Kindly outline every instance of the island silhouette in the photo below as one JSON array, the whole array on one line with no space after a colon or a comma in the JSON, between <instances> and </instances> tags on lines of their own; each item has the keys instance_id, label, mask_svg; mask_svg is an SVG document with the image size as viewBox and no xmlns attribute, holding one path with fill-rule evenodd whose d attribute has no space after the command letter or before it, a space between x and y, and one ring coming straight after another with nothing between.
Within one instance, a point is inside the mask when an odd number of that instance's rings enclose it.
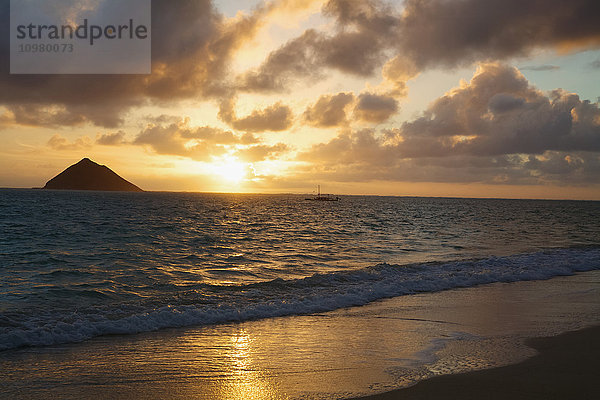
<instances>
[{"instance_id":1,"label":"island silhouette","mask_svg":"<svg viewBox=\"0 0 600 400\"><path fill-rule=\"evenodd\" d=\"M83 158L82 160L68 167L62 172L47 182L43 189L68 190L86 190L109 191L127 191L142 192L142 189L126 180L121 177L106 166L98 164L87 158Z\"/></svg>"}]
</instances>

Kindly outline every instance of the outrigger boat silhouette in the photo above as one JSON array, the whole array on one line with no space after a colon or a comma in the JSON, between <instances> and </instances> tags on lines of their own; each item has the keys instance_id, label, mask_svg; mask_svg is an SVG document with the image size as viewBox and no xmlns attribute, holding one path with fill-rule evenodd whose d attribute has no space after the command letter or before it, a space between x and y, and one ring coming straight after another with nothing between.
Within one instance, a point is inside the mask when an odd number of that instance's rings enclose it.
<instances>
[{"instance_id":1,"label":"outrigger boat silhouette","mask_svg":"<svg viewBox=\"0 0 600 400\"><path fill-rule=\"evenodd\" d=\"M318 185L318 193L315 197L305 198L305 200L314 201L339 201L340 199L339 197L331 195L332 194L323 194L322 196L320 189L320 185Z\"/></svg>"}]
</instances>

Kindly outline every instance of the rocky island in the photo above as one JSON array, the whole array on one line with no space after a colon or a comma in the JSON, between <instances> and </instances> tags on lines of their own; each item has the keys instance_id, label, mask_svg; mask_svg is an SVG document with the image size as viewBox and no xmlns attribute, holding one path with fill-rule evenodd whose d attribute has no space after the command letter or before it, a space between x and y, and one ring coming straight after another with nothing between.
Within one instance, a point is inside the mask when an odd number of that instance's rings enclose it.
<instances>
[{"instance_id":1,"label":"rocky island","mask_svg":"<svg viewBox=\"0 0 600 400\"><path fill-rule=\"evenodd\" d=\"M127 191L142 192L142 189L124 179L107 167L96 163L88 158L84 158L75 164L70 166L62 172L47 182L43 189L74 190L120 191Z\"/></svg>"}]
</instances>

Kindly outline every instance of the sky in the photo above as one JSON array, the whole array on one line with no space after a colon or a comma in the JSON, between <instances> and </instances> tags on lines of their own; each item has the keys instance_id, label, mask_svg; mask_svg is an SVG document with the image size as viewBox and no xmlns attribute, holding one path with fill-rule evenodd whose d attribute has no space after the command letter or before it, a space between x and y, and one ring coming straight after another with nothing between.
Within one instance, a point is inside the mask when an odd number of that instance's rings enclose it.
<instances>
[{"instance_id":1,"label":"sky","mask_svg":"<svg viewBox=\"0 0 600 400\"><path fill-rule=\"evenodd\" d=\"M326 193L416 196L600 199L600 3L596 0L291 0L251 1L233 0L152 0L152 75L9 75L8 36L9 0L0 0L0 53L0 187L38 187L84 156L106 166L147 191L313 193L319 183Z\"/></svg>"}]
</instances>

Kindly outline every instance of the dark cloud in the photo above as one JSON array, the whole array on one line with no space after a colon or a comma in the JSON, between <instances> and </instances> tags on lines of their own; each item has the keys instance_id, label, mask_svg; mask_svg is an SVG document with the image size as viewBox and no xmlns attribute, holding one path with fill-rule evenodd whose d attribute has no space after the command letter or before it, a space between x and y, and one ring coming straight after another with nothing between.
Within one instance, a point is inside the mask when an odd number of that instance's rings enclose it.
<instances>
[{"instance_id":1,"label":"dark cloud","mask_svg":"<svg viewBox=\"0 0 600 400\"><path fill-rule=\"evenodd\" d=\"M549 182L558 182L575 184L588 183L600 183L600 158L598 154L583 152L572 154L568 154L564 152L546 152L543 157L537 156L529 156L527 161L522 166L533 175L541 177Z\"/></svg>"},{"instance_id":2,"label":"dark cloud","mask_svg":"<svg viewBox=\"0 0 600 400\"><path fill-rule=\"evenodd\" d=\"M64 106L58 105L30 104L20 104L6 107L13 116L14 123L21 125L26 125L30 126L41 125L48 127L69 126L74 126L82 124L86 120L84 116L73 110Z\"/></svg>"},{"instance_id":3,"label":"dark cloud","mask_svg":"<svg viewBox=\"0 0 600 400\"><path fill-rule=\"evenodd\" d=\"M358 120L375 123L380 123L385 121L398 111L398 102L392 97L368 93L363 93L358 96L358 100L354 110L354 115Z\"/></svg>"},{"instance_id":4,"label":"dark cloud","mask_svg":"<svg viewBox=\"0 0 600 400\"><path fill-rule=\"evenodd\" d=\"M528 66L520 67L519 69L523 71L525 70L536 71L555 71L560 69L560 67L555 65L538 65L536 66Z\"/></svg>"},{"instance_id":5,"label":"dark cloud","mask_svg":"<svg viewBox=\"0 0 600 400\"><path fill-rule=\"evenodd\" d=\"M382 0L330 0L323 6L322 13L331 19L333 30L326 32L310 28L269 54L257 68L232 76L230 65L232 57L266 22L269 15L278 9L294 9L306 7L309 2L291 0L262 2L249 13L229 20L220 15L210 0L152 0L152 75L9 75L9 0L0 0L0 103L7 111L2 117L2 126L17 124L53 127L89 124L110 128L121 127L129 110L136 107L195 99L222 101L235 97L238 91L261 92L277 92L289 90L290 84L304 80L315 81L333 70L360 77L373 76L380 68L389 90L378 95L388 97L387 104L380 102L380 115L368 111L374 103L364 93L354 118L377 122L386 119L385 112L392 113L393 99L406 95L406 81L427 68L463 65L477 61L526 55L538 48L550 48L565 51L598 47L600 43L600 27L595 16L600 15L600 2L593 0L487 0L407 0L401 10ZM222 116L236 129L252 132L288 129L293 116L288 106L277 104L239 119L225 109ZM316 126L333 126L344 121L337 106L333 116L316 113L306 121ZM528 68L535 70L549 70L555 66L542 65Z\"/></svg>"},{"instance_id":6,"label":"dark cloud","mask_svg":"<svg viewBox=\"0 0 600 400\"><path fill-rule=\"evenodd\" d=\"M492 113L497 115L517 109L522 108L525 104L526 100L521 97L517 97L510 94L504 93L499 93L494 95L489 99L488 104L488 108Z\"/></svg>"},{"instance_id":7,"label":"dark cloud","mask_svg":"<svg viewBox=\"0 0 600 400\"><path fill-rule=\"evenodd\" d=\"M20 117L15 122L48 126L88 123L106 127L114 127L122 124L124 113L130 108L153 102L173 101L192 97L214 98L230 91L225 81L231 54L253 35L267 11L267 6L257 8L254 13L227 24L209 0L152 0L152 75L10 75L8 51L9 30L9 0L0 0L0 51L3 56L0 65L0 103L16 114L22 109L33 110L28 117ZM53 105L61 110L53 115L39 111Z\"/></svg>"},{"instance_id":8,"label":"dark cloud","mask_svg":"<svg viewBox=\"0 0 600 400\"><path fill-rule=\"evenodd\" d=\"M321 95L314 105L307 107L304 113L304 119L309 125L324 128L345 126L349 124L348 113L348 108L352 106L353 111L352 116L352 120L373 123L380 123L385 121L398 111L398 103L393 97L366 92L361 94L357 97L352 93L346 93L342 92L335 95Z\"/></svg>"},{"instance_id":9,"label":"dark cloud","mask_svg":"<svg viewBox=\"0 0 600 400\"><path fill-rule=\"evenodd\" d=\"M323 39L322 34L312 30L307 30L299 37L292 40L277 50L272 52L262 64L259 68L247 72L237 78L237 85L240 90L252 92L276 92L286 90L290 81L295 81L299 78L307 78L316 79L322 75L319 67L322 62L314 50L320 46Z\"/></svg>"},{"instance_id":10,"label":"dark cloud","mask_svg":"<svg viewBox=\"0 0 600 400\"><path fill-rule=\"evenodd\" d=\"M314 105L308 107L304 113L304 118L307 123L312 126L325 128L329 127L342 126L348 123L346 111L348 105L355 101L355 96L351 93L339 93L335 95L321 95Z\"/></svg>"},{"instance_id":11,"label":"dark cloud","mask_svg":"<svg viewBox=\"0 0 600 400\"><path fill-rule=\"evenodd\" d=\"M229 99L221 103L219 117L225 122L235 129L248 132L282 131L292 127L294 115L292 111L289 107L278 102L261 110L254 110L250 115L240 118L236 118L235 107L235 99Z\"/></svg>"},{"instance_id":12,"label":"dark cloud","mask_svg":"<svg viewBox=\"0 0 600 400\"><path fill-rule=\"evenodd\" d=\"M537 48L550 48L568 51L600 47L600 27L595 16L600 15L600 3L594 0L575 0L567 2L560 0L453 0L407 0L401 13L383 1L331 0L323 8L323 14L334 19L338 30L331 35L310 29L271 53L261 66L238 77L238 86L241 90L263 92L284 91L300 79L314 80L323 76L327 70L335 70L356 76L371 76L393 52L399 55L384 73L384 78L396 84L394 95L406 95L405 81L424 69L441 66L453 67L486 60L499 60L526 55ZM544 65L528 67L533 70L554 70L555 66Z\"/></svg>"},{"instance_id":13,"label":"dark cloud","mask_svg":"<svg viewBox=\"0 0 600 400\"><path fill-rule=\"evenodd\" d=\"M600 151L600 111L597 104L580 100L577 95L556 89L547 96L529 85L525 78L517 69L498 64L483 64L469 84L454 90L433 103L422 117L402 125L398 132L403 141L402 147L405 156L442 156L448 154L494 155L523 153L528 154L541 154L547 151Z\"/></svg>"},{"instance_id":14,"label":"dark cloud","mask_svg":"<svg viewBox=\"0 0 600 400\"><path fill-rule=\"evenodd\" d=\"M514 56L525 55L535 48L546 47L573 49L600 45L600 26L597 22L597 15L600 15L600 2L593 0L574 0L570 1L556 0L459 0L455 1L439 0L406 0L401 25L398 46L402 53L410 57L419 67L464 65L478 60L495 59L504 59Z\"/></svg>"},{"instance_id":15,"label":"dark cloud","mask_svg":"<svg viewBox=\"0 0 600 400\"><path fill-rule=\"evenodd\" d=\"M380 66L385 57L384 51L390 39L397 35L398 19L397 13L388 5L384 2L375 0L329 0L323 7L323 13L334 18L338 25L338 32L328 40L327 45L322 51L326 66L348 73L361 76L371 75L375 69Z\"/></svg>"},{"instance_id":16,"label":"dark cloud","mask_svg":"<svg viewBox=\"0 0 600 400\"><path fill-rule=\"evenodd\" d=\"M307 78L314 80L323 76L322 69L327 68L358 76L370 76L385 60L386 43L394 36L397 19L390 8L375 0L362 1L348 0L331 0L322 8L325 14L336 19L338 26L337 32L331 35L311 29L272 52L257 69L249 71L238 78L238 87L242 90L254 92L274 92L286 90L290 83Z\"/></svg>"},{"instance_id":17,"label":"dark cloud","mask_svg":"<svg viewBox=\"0 0 600 400\"><path fill-rule=\"evenodd\" d=\"M429 157L407 158L402 156L401 146L388 143L372 131L364 131L345 133L325 144L314 146L311 150L299 155L299 160L308 161L307 166L298 168L296 178L306 179L317 174L323 179L344 182L391 181L461 183L514 184L522 185L557 184L562 185L595 184L600 183L600 158L597 153L583 152L560 152L548 151L541 155L515 155L481 156L458 154L448 154L443 157Z\"/></svg>"},{"instance_id":18,"label":"dark cloud","mask_svg":"<svg viewBox=\"0 0 600 400\"><path fill-rule=\"evenodd\" d=\"M419 118L379 133L373 130L345 131L329 142L315 145L308 151L299 154L298 159L311 163L304 169L305 173L328 175L328 179L341 180L395 180L445 182L472 182L530 184L551 183L570 184L600 183L600 110L597 104L580 100L577 95L558 90L545 94L531 86L517 69L494 63L481 65L473 78L434 102Z\"/></svg>"}]
</instances>

